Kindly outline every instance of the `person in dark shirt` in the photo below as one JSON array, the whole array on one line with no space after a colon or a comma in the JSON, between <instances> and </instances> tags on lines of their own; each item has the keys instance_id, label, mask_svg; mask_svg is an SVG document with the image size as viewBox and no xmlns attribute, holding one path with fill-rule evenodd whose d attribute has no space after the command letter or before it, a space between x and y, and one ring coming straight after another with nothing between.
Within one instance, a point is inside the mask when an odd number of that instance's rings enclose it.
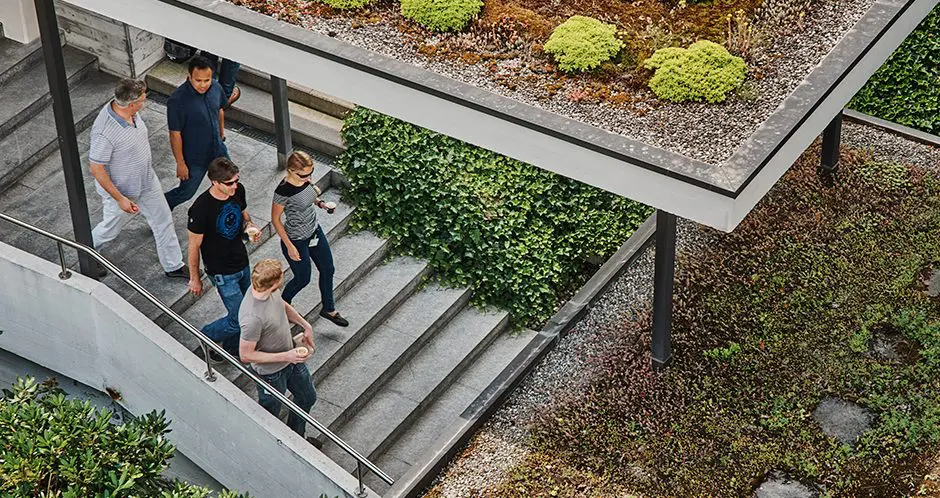
<instances>
[{"instance_id":1,"label":"person in dark shirt","mask_svg":"<svg viewBox=\"0 0 940 498\"><path fill-rule=\"evenodd\" d=\"M180 180L180 185L165 194L170 210L192 198L206 174L209 163L217 157L229 157L224 141L224 110L227 100L220 84L212 78L211 63L200 55L190 60L187 80L176 89L167 101L167 118L171 150L176 162L176 175Z\"/></svg>"},{"instance_id":2,"label":"person in dark shirt","mask_svg":"<svg viewBox=\"0 0 940 498\"><path fill-rule=\"evenodd\" d=\"M201 331L214 341L221 343L224 349L237 358L240 332L238 317L240 304L250 284L250 272L247 251L241 236L244 230L254 242L261 232L248 215L245 188L239 182L238 167L228 158L217 158L210 163L208 170L211 187L197 198L189 209L188 228L188 264L190 272L189 290L198 297L203 291L198 269L201 255L207 274L213 281L228 314L204 326ZM213 360L220 361L222 357L213 354ZM201 351L201 346L195 350L198 355Z\"/></svg>"}]
</instances>

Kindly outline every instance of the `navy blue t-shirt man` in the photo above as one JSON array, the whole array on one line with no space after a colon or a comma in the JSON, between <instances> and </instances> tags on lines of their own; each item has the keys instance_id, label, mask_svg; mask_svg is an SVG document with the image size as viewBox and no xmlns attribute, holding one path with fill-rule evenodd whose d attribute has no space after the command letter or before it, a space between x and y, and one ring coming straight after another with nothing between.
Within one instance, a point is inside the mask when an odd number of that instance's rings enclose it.
<instances>
[{"instance_id":1,"label":"navy blue t-shirt man","mask_svg":"<svg viewBox=\"0 0 940 498\"><path fill-rule=\"evenodd\" d=\"M202 57L194 57L189 64L189 73L186 81L177 88L170 97L167 104L167 117L171 147L176 163L176 175L180 180L180 185L166 193L166 198L171 210L194 196L207 171L208 167L212 160L218 157L229 157L224 142L224 106L227 100L219 83L212 79L212 69L210 63Z\"/></svg>"}]
</instances>

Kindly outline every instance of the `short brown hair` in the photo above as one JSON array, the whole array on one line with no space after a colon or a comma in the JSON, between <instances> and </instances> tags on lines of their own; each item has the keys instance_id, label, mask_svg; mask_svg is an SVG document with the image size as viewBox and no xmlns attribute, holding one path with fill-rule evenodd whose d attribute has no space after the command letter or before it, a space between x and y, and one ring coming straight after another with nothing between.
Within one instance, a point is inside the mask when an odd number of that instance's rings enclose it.
<instances>
[{"instance_id":1,"label":"short brown hair","mask_svg":"<svg viewBox=\"0 0 940 498\"><path fill-rule=\"evenodd\" d=\"M314 167L314 163L311 157L306 152L300 151L294 151L289 155L287 162L287 171L299 171L309 167Z\"/></svg>"},{"instance_id":2,"label":"short brown hair","mask_svg":"<svg viewBox=\"0 0 940 498\"><path fill-rule=\"evenodd\" d=\"M225 157L217 157L209 164L208 171L208 176L210 180L219 182L231 180L240 171L233 161Z\"/></svg>"},{"instance_id":3,"label":"short brown hair","mask_svg":"<svg viewBox=\"0 0 940 498\"><path fill-rule=\"evenodd\" d=\"M283 277L283 271L280 262L274 259L263 259L256 264L253 269L251 275L251 282L254 289L259 292L267 290L277 283Z\"/></svg>"}]
</instances>

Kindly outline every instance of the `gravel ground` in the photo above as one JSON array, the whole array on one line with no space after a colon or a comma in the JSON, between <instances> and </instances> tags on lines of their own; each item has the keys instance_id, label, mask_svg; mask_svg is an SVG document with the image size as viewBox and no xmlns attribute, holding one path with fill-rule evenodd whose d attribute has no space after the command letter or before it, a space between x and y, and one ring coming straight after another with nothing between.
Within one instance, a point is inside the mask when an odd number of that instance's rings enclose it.
<instances>
[{"instance_id":1,"label":"gravel ground","mask_svg":"<svg viewBox=\"0 0 940 498\"><path fill-rule=\"evenodd\" d=\"M583 86L576 78L566 82L564 89L547 98L546 85L559 82L557 78L541 69L545 61L534 57L527 51L517 58L500 61L494 73L486 63L468 64L461 61L432 59L416 51L420 45L445 43L471 45L475 42L467 35L432 35L417 42L397 29L398 22L406 22L395 9L381 11L383 22L375 24L356 22L344 17L328 18L308 16L301 22L309 29L332 36L357 46L420 66L475 86L617 133L716 165L728 159L734 151L779 105L873 4L873 0L824 0L806 16L804 31L794 28L790 37L780 37L765 50L758 64L764 74L762 78L749 80L755 98L747 100L732 98L722 105L692 104L673 104L658 106L654 97L647 91L645 97L655 105L637 104L634 109L602 103L572 102L569 95ZM499 83L499 78L519 84L513 90Z\"/></svg>"},{"instance_id":2,"label":"gravel ground","mask_svg":"<svg viewBox=\"0 0 940 498\"><path fill-rule=\"evenodd\" d=\"M435 483L436 489L446 498L459 498L476 496L503 481L510 470L528 455L526 427L536 413L552 402L554 392L577 390L583 386L583 379L573 373L583 371L584 362L582 346L586 343L600 344L595 340L615 323L651 306L653 277L653 248L648 248L624 273L571 331L532 371L491 419L476 435L467 449L447 467ZM940 149L922 145L871 127L845 122L843 129L843 142L846 146L871 150L877 159L910 163L935 171L940 170ZM677 241L679 253L694 253L712 244L722 233L679 219Z\"/></svg>"}]
</instances>

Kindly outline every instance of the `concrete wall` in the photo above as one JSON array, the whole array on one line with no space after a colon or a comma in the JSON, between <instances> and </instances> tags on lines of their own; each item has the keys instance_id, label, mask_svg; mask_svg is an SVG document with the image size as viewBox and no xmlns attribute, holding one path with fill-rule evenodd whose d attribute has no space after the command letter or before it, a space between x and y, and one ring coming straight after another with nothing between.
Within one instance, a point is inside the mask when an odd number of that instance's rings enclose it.
<instances>
[{"instance_id":1,"label":"concrete wall","mask_svg":"<svg viewBox=\"0 0 940 498\"><path fill-rule=\"evenodd\" d=\"M55 378L59 387L72 398L90 401L92 405L98 409L107 409L113 412L112 423L122 423L132 416L125 408L110 398L106 393L95 390L83 384L59 374L33 362L4 350L0 349L0 388L7 388L13 384L17 378L31 376L41 382L47 379ZM171 479L176 478L214 490L220 491L222 486L202 469L184 455L176 451L163 475Z\"/></svg>"},{"instance_id":2,"label":"concrete wall","mask_svg":"<svg viewBox=\"0 0 940 498\"><path fill-rule=\"evenodd\" d=\"M203 379L205 364L105 285L77 274L64 281L58 280L58 266L0 242L0 348L58 372L99 391L113 390L121 394L121 404L132 414L164 409L172 423L171 439L183 453L222 484L261 497L354 496L356 485L355 479L281 423L223 377L211 384Z\"/></svg>"},{"instance_id":3,"label":"concrete wall","mask_svg":"<svg viewBox=\"0 0 940 498\"><path fill-rule=\"evenodd\" d=\"M63 34L67 44L98 57L100 68L109 73L124 77L139 78L163 58L163 37L106 17L59 0L56 4L59 27Z\"/></svg>"},{"instance_id":4,"label":"concrete wall","mask_svg":"<svg viewBox=\"0 0 940 498\"><path fill-rule=\"evenodd\" d=\"M23 43L28 43L40 37L39 32L38 23L33 0L0 0L0 22L3 26L3 35L7 38Z\"/></svg>"}]
</instances>

